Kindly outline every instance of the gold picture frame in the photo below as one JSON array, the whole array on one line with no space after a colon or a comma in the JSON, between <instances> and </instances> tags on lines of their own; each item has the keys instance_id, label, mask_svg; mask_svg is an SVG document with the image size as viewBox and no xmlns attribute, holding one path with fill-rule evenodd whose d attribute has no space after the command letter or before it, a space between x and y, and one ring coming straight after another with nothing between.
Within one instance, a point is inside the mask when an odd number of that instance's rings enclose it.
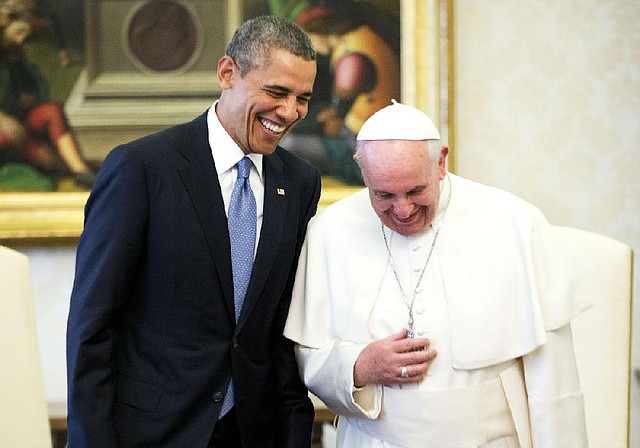
<instances>
[{"instance_id":1,"label":"gold picture frame","mask_svg":"<svg viewBox=\"0 0 640 448\"><path fill-rule=\"evenodd\" d=\"M452 73L451 42L452 0L401 0L401 69L402 101L426 111L440 127L444 142L451 148L453 144L452 99ZM83 226L84 205L88 197L89 192L58 192L42 193L0 192L0 244L51 244L57 242L75 241L80 236ZM330 179L324 179L320 209L363 187L345 186ZM229 20L239 20L242 15L242 1L229 1ZM449 169L453 169L454 160L450 149Z\"/></svg>"}]
</instances>

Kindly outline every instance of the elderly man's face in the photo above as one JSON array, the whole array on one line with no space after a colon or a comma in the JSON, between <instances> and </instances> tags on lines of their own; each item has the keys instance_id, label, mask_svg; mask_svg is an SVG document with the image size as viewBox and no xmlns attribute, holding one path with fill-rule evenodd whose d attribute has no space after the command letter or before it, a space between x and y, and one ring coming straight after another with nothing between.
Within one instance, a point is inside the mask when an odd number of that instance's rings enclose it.
<instances>
[{"instance_id":1,"label":"elderly man's face","mask_svg":"<svg viewBox=\"0 0 640 448\"><path fill-rule=\"evenodd\" d=\"M443 147L438 160L430 160L426 141L389 140L391 141L368 141L360 152L362 172L365 185L369 188L370 200L373 208L385 226L405 236L416 234L429 225L435 216L438 205L440 190L440 181L446 174L445 162L448 149Z\"/></svg>"}]
</instances>

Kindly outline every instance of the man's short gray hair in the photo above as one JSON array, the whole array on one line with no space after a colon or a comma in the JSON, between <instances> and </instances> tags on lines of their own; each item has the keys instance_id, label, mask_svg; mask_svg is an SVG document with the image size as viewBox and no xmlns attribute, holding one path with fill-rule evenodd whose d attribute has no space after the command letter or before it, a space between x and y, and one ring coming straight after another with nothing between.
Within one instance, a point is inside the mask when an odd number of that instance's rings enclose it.
<instances>
[{"instance_id":1,"label":"man's short gray hair","mask_svg":"<svg viewBox=\"0 0 640 448\"><path fill-rule=\"evenodd\" d=\"M437 163L440 157L442 146L440 140L426 140L427 144L427 148L430 161ZM356 161L360 164L361 157L359 157L359 153L364 146L371 140L361 140L356 142Z\"/></svg>"},{"instance_id":2,"label":"man's short gray hair","mask_svg":"<svg viewBox=\"0 0 640 448\"><path fill-rule=\"evenodd\" d=\"M235 32L226 50L226 54L232 58L238 67L242 76L264 63L272 49L281 49L289 52L307 61L316 60L316 52L309 38L303 30L283 17L273 16L260 16L244 22Z\"/></svg>"}]
</instances>

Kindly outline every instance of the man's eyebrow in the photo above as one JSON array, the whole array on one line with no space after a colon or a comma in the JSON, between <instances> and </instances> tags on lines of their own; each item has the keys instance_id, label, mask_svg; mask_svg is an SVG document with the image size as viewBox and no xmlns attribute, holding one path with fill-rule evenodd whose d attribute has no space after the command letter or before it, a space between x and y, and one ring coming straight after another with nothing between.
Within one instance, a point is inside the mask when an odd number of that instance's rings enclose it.
<instances>
[{"instance_id":1,"label":"man's eyebrow","mask_svg":"<svg viewBox=\"0 0 640 448\"><path fill-rule=\"evenodd\" d=\"M423 190L427 188L426 184L422 185L419 185L405 192L404 194L410 195L422 192ZM395 194L385 190L373 189L371 190L377 195L397 195Z\"/></svg>"},{"instance_id":2,"label":"man's eyebrow","mask_svg":"<svg viewBox=\"0 0 640 448\"><path fill-rule=\"evenodd\" d=\"M265 85L264 88L268 90L280 92L278 93L286 93L288 94L292 92L292 90L280 85L275 84L277 85ZM300 94L299 96L310 98L313 96L313 92L309 91Z\"/></svg>"},{"instance_id":3,"label":"man's eyebrow","mask_svg":"<svg viewBox=\"0 0 640 448\"><path fill-rule=\"evenodd\" d=\"M408 194L417 193L422 191L427 188L427 185L425 184L417 186L416 187L412 189L407 192Z\"/></svg>"},{"instance_id":4,"label":"man's eyebrow","mask_svg":"<svg viewBox=\"0 0 640 448\"><path fill-rule=\"evenodd\" d=\"M290 89L280 85L275 84L273 85L265 85L264 88L270 90L275 90L283 92L290 92Z\"/></svg>"}]
</instances>

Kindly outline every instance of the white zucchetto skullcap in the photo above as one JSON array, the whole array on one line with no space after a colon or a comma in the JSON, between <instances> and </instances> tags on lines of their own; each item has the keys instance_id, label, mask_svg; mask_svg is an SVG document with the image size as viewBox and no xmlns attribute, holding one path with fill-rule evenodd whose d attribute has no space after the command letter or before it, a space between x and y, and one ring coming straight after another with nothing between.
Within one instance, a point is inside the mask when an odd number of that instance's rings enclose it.
<instances>
[{"instance_id":1,"label":"white zucchetto skullcap","mask_svg":"<svg viewBox=\"0 0 640 448\"><path fill-rule=\"evenodd\" d=\"M440 140L440 136L439 132L432 121L425 113L414 107L402 104L392 100L392 104L379 110L369 117L362 126L357 136L357 141L368 140Z\"/></svg>"}]
</instances>

